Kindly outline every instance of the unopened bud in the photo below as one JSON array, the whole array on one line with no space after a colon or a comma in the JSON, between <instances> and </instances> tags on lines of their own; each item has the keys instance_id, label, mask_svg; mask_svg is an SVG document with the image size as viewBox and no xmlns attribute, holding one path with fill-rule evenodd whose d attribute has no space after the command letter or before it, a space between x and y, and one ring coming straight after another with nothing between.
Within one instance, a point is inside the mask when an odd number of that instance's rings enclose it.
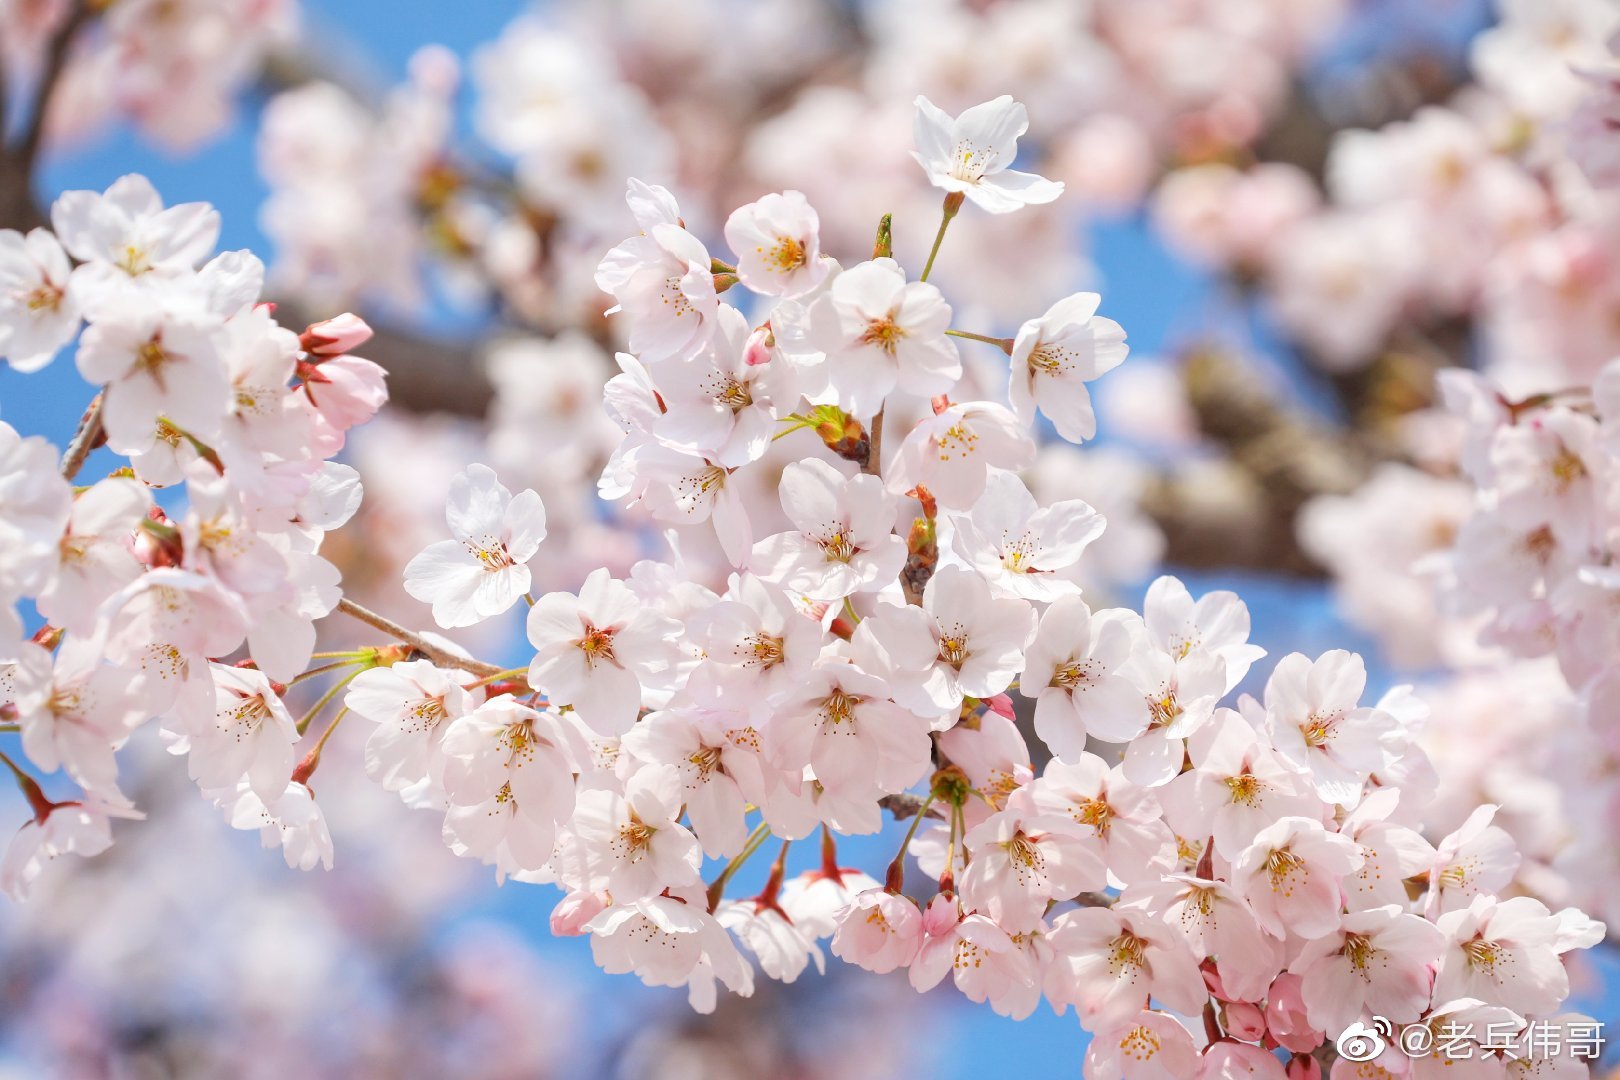
<instances>
[{"instance_id":1,"label":"unopened bud","mask_svg":"<svg viewBox=\"0 0 1620 1080\"><path fill-rule=\"evenodd\" d=\"M767 324L753 331L744 346L744 361L747 366L760 366L769 363L771 359L771 345L774 339L771 327Z\"/></svg>"},{"instance_id":2,"label":"unopened bud","mask_svg":"<svg viewBox=\"0 0 1620 1080\"><path fill-rule=\"evenodd\" d=\"M349 352L363 344L373 336L373 331L363 319L353 313L346 313L311 325L300 336L300 346L304 351L319 356L332 356Z\"/></svg>"},{"instance_id":3,"label":"unopened bud","mask_svg":"<svg viewBox=\"0 0 1620 1080\"><path fill-rule=\"evenodd\" d=\"M1320 1063L1313 1057L1303 1054L1295 1054L1288 1063L1285 1070L1286 1080L1322 1080L1322 1069Z\"/></svg>"},{"instance_id":4,"label":"unopened bud","mask_svg":"<svg viewBox=\"0 0 1620 1080\"><path fill-rule=\"evenodd\" d=\"M892 214L885 214L880 220L875 238L872 257L875 259L892 257Z\"/></svg>"},{"instance_id":5,"label":"unopened bud","mask_svg":"<svg viewBox=\"0 0 1620 1080\"><path fill-rule=\"evenodd\" d=\"M855 462L864 468L869 463L871 446L869 436L861 423L835 406L818 406L813 414L817 422L814 429L827 446L842 457Z\"/></svg>"},{"instance_id":6,"label":"unopened bud","mask_svg":"<svg viewBox=\"0 0 1620 1080\"><path fill-rule=\"evenodd\" d=\"M1224 1027L1227 1034L1246 1042L1256 1042L1263 1036L1266 1030L1264 1015L1257 1006L1246 1002L1227 1002L1224 1007Z\"/></svg>"}]
</instances>

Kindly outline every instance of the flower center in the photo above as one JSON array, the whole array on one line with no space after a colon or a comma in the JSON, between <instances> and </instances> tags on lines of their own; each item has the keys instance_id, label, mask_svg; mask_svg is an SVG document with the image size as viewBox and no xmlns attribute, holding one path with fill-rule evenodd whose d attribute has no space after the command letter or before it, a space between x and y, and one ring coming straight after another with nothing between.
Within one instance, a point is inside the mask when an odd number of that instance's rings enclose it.
<instances>
[{"instance_id":1,"label":"flower center","mask_svg":"<svg viewBox=\"0 0 1620 1080\"><path fill-rule=\"evenodd\" d=\"M1550 467L1558 494L1566 493L1573 484L1587 475L1587 470L1581 458L1566 447L1561 447L1560 452L1552 461Z\"/></svg>"},{"instance_id":2,"label":"flower center","mask_svg":"<svg viewBox=\"0 0 1620 1080\"><path fill-rule=\"evenodd\" d=\"M699 779L706 782L711 774L719 767L721 759L721 748L705 746L689 756L688 760L697 770Z\"/></svg>"},{"instance_id":3,"label":"flower center","mask_svg":"<svg viewBox=\"0 0 1620 1080\"><path fill-rule=\"evenodd\" d=\"M1160 1051L1162 1044L1159 1036L1145 1026L1139 1025L1126 1033L1119 1043L1119 1047L1124 1055L1138 1062L1145 1062L1150 1060Z\"/></svg>"},{"instance_id":4,"label":"flower center","mask_svg":"<svg viewBox=\"0 0 1620 1080\"><path fill-rule=\"evenodd\" d=\"M1147 702L1150 714L1150 726L1155 727L1168 726L1183 713L1174 690L1167 690L1157 699L1149 698Z\"/></svg>"},{"instance_id":5,"label":"flower center","mask_svg":"<svg viewBox=\"0 0 1620 1080\"><path fill-rule=\"evenodd\" d=\"M63 289L49 282L44 282L25 295L25 302L27 309L31 312L47 311L58 312L64 293Z\"/></svg>"},{"instance_id":6,"label":"flower center","mask_svg":"<svg viewBox=\"0 0 1620 1080\"><path fill-rule=\"evenodd\" d=\"M585 655L588 668L594 668L599 662L620 666L615 656L613 642L614 630L610 629L598 628L587 622L585 626L585 633L575 644Z\"/></svg>"},{"instance_id":7,"label":"flower center","mask_svg":"<svg viewBox=\"0 0 1620 1080\"><path fill-rule=\"evenodd\" d=\"M1368 968L1377 950L1366 936L1349 932L1345 939L1342 954L1349 962L1353 971L1364 978L1368 978Z\"/></svg>"},{"instance_id":8,"label":"flower center","mask_svg":"<svg viewBox=\"0 0 1620 1080\"><path fill-rule=\"evenodd\" d=\"M619 857L631 862L637 862L648 853L656 828L643 822L636 813L632 810L628 821L620 826L616 843Z\"/></svg>"},{"instance_id":9,"label":"flower center","mask_svg":"<svg viewBox=\"0 0 1620 1080\"><path fill-rule=\"evenodd\" d=\"M721 388L713 395L715 402L736 412L753 404L751 392L747 384L727 375Z\"/></svg>"},{"instance_id":10,"label":"flower center","mask_svg":"<svg viewBox=\"0 0 1620 1080\"><path fill-rule=\"evenodd\" d=\"M1069 661L1055 670L1049 683L1051 687L1072 690L1090 677L1091 661L1072 658Z\"/></svg>"},{"instance_id":11,"label":"flower center","mask_svg":"<svg viewBox=\"0 0 1620 1080\"><path fill-rule=\"evenodd\" d=\"M1496 964L1502 959L1502 950L1496 942L1476 938L1461 945L1466 960L1471 967L1481 969L1494 978Z\"/></svg>"},{"instance_id":12,"label":"flower center","mask_svg":"<svg viewBox=\"0 0 1620 1080\"><path fill-rule=\"evenodd\" d=\"M779 236L776 243L765 256L767 267L773 271L785 273L795 270L805 265L808 257L805 245L795 237Z\"/></svg>"},{"instance_id":13,"label":"flower center","mask_svg":"<svg viewBox=\"0 0 1620 1080\"><path fill-rule=\"evenodd\" d=\"M829 538L821 541L821 545L828 561L848 563L859 550L853 543L846 530L840 529Z\"/></svg>"},{"instance_id":14,"label":"flower center","mask_svg":"<svg viewBox=\"0 0 1620 1080\"><path fill-rule=\"evenodd\" d=\"M1145 952L1145 941L1128 932L1122 934L1109 944L1109 965L1112 972L1118 975L1131 968L1141 969L1146 967Z\"/></svg>"},{"instance_id":15,"label":"flower center","mask_svg":"<svg viewBox=\"0 0 1620 1080\"><path fill-rule=\"evenodd\" d=\"M136 352L133 368L137 372L145 374L154 380L161 388L164 384L163 371L172 358L166 351L158 339L154 338L140 345Z\"/></svg>"},{"instance_id":16,"label":"flower center","mask_svg":"<svg viewBox=\"0 0 1620 1080\"><path fill-rule=\"evenodd\" d=\"M863 701L861 697L847 693L843 688L834 689L824 701L821 712L824 721L836 726L853 722L855 708Z\"/></svg>"},{"instance_id":17,"label":"flower center","mask_svg":"<svg viewBox=\"0 0 1620 1080\"><path fill-rule=\"evenodd\" d=\"M783 662L785 657L784 639L761 632L745 641L746 655L743 666L756 666L767 670Z\"/></svg>"},{"instance_id":18,"label":"flower center","mask_svg":"<svg viewBox=\"0 0 1620 1080\"><path fill-rule=\"evenodd\" d=\"M1269 854L1264 865L1274 892L1280 892L1286 897L1291 896L1295 887L1296 875L1300 878L1308 877L1308 869L1303 859L1286 849L1276 849Z\"/></svg>"},{"instance_id":19,"label":"flower center","mask_svg":"<svg viewBox=\"0 0 1620 1080\"><path fill-rule=\"evenodd\" d=\"M945 463L956 457L968 457L976 451L976 444L979 440L979 436L963 423L956 423L933 439L938 460Z\"/></svg>"},{"instance_id":20,"label":"flower center","mask_svg":"<svg viewBox=\"0 0 1620 1080\"><path fill-rule=\"evenodd\" d=\"M980 180L999 155L993 148L975 146L973 142L963 139L956 144L951 175L956 179L976 183Z\"/></svg>"},{"instance_id":21,"label":"flower center","mask_svg":"<svg viewBox=\"0 0 1620 1080\"><path fill-rule=\"evenodd\" d=\"M1114 812L1110 804L1100 798L1082 798L1075 801L1071 814L1075 822L1094 828L1099 835L1107 834Z\"/></svg>"},{"instance_id":22,"label":"flower center","mask_svg":"<svg viewBox=\"0 0 1620 1080\"><path fill-rule=\"evenodd\" d=\"M1028 361L1031 374L1060 375L1069 367L1074 354L1064 347L1041 343L1033 350Z\"/></svg>"},{"instance_id":23,"label":"flower center","mask_svg":"<svg viewBox=\"0 0 1620 1080\"><path fill-rule=\"evenodd\" d=\"M1335 717L1325 717L1318 714L1312 714L1300 729L1307 746L1319 749L1327 745L1334 737L1334 725Z\"/></svg>"},{"instance_id":24,"label":"flower center","mask_svg":"<svg viewBox=\"0 0 1620 1080\"><path fill-rule=\"evenodd\" d=\"M894 356L899 342L907 333L903 328L897 325L892 313L881 318L870 322L860 339L862 343L879 348L890 356Z\"/></svg>"},{"instance_id":25,"label":"flower center","mask_svg":"<svg viewBox=\"0 0 1620 1080\"><path fill-rule=\"evenodd\" d=\"M407 714L410 721L405 727L409 732L425 732L434 728L449 715L442 698L432 697L419 700L410 708Z\"/></svg>"},{"instance_id":26,"label":"flower center","mask_svg":"<svg viewBox=\"0 0 1620 1080\"><path fill-rule=\"evenodd\" d=\"M133 245L126 245L116 265L132 277L138 276L151 270L152 266L145 251Z\"/></svg>"},{"instance_id":27,"label":"flower center","mask_svg":"<svg viewBox=\"0 0 1620 1080\"><path fill-rule=\"evenodd\" d=\"M1231 803L1252 808L1260 805L1265 785L1263 781L1249 773L1227 777L1225 782L1229 789Z\"/></svg>"}]
</instances>

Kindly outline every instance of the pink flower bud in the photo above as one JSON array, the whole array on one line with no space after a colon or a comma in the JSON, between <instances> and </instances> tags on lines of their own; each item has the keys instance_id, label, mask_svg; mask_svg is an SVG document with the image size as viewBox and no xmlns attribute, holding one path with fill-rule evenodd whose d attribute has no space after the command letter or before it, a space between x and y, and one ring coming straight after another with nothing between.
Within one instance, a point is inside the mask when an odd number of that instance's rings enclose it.
<instances>
[{"instance_id":1,"label":"pink flower bud","mask_svg":"<svg viewBox=\"0 0 1620 1080\"><path fill-rule=\"evenodd\" d=\"M585 932L585 924L605 909L606 905L601 896L595 893L578 891L567 894L554 908L550 917L551 932L557 936L579 936Z\"/></svg>"},{"instance_id":2,"label":"pink flower bud","mask_svg":"<svg viewBox=\"0 0 1620 1080\"><path fill-rule=\"evenodd\" d=\"M1322 1072L1320 1063L1314 1058L1307 1055L1297 1054L1288 1063L1285 1070L1288 1080L1322 1080Z\"/></svg>"},{"instance_id":3,"label":"pink flower bud","mask_svg":"<svg viewBox=\"0 0 1620 1080\"><path fill-rule=\"evenodd\" d=\"M1004 692L983 700L987 709L1010 720L1016 719L1012 700L1009 694Z\"/></svg>"},{"instance_id":4,"label":"pink flower bud","mask_svg":"<svg viewBox=\"0 0 1620 1080\"><path fill-rule=\"evenodd\" d=\"M300 335L300 345L305 351L318 356L335 356L349 351L363 344L373 336L373 331L360 317L351 313L346 313L310 326Z\"/></svg>"},{"instance_id":5,"label":"pink flower bud","mask_svg":"<svg viewBox=\"0 0 1620 1080\"><path fill-rule=\"evenodd\" d=\"M1256 1005L1245 1002L1228 1002L1224 1007L1226 1033L1233 1037L1246 1042L1257 1042L1266 1032L1266 1023L1264 1015Z\"/></svg>"},{"instance_id":6,"label":"pink flower bud","mask_svg":"<svg viewBox=\"0 0 1620 1080\"><path fill-rule=\"evenodd\" d=\"M1309 1053L1323 1042L1324 1034L1309 1024L1301 994L1301 977L1291 973L1283 973L1274 980L1268 993L1266 1007L1266 1028L1282 1047L1298 1053Z\"/></svg>"},{"instance_id":7,"label":"pink flower bud","mask_svg":"<svg viewBox=\"0 0 1620 1080\"><path fill-rule=\"evenodd\" d=\"M749 366L757 366L769 363L771 359L770 347L768 343L771 337L771 330L767 327L762 327L753 331L747 340L744 351L745 363Z\"/></svg>"},{"instance_id":8,"label":"pink flower bud","mask_svg":"<svg viewBox=\"0 0 1620 1080\"><path fill-rule=\"evenodd\" d=\"M385 370L371 361L348 355L338 355L322 363L305 377L305 393L321 418L331 428L332 442L338 449L343 445L342 433L369 420L387 399Z\"/></svg>"}]
</instances>

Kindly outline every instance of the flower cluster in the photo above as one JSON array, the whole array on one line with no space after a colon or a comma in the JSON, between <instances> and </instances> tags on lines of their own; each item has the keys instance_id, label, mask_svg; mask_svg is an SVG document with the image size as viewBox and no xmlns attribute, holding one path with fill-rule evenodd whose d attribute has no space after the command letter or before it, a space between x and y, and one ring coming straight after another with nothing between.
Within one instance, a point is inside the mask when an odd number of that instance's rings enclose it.
<instances>
[{"instance_id":1,"label":"flower cluster","mask_svg":"<svg viewBox=\"0 0 1620 1080\"><path fill-rule=\"evenodd\" d=\"M23 372L41 368L75 338L77 370L99 389L64 457L43 439L0 426L0 710L35 768L65 774L83 794L56 800L7 756L34 812L0 867L0 882L14 897L24 894L47 860L64 853L93 854L108 846L110 818L140 815L119 789L116 753L139 727L158 717L170 751L186 756L191 776L233 824L284 844L289 863L306 866L331 859L330 841L306 783L314 760L294 768L300 731L281 696L306 671L316 643L315 623L340 600L337 569L318 552L324 535L352 516L362 494L353 468L333 462L351 427L370 418L385 398L382 369L347 352L371 336L364 322L346 315L296 333L280 326L260 299L264 267L247 251L212 254L220 227L217 212L201 202L167 207L144 177L125 176L103 193L71 190L52 207L52 229L0 232L0 354ZM92 452L103 446L120 462L102 478L81 487L73 483ZM46 624L26 640L16 605L24 600ZM220 662L241 650L247 659L233 665Z\"/></svg>"},{"instance_id":2,"label":"flower cluster","mask_svg":"<svg viewBox=\"0 0 1620 1080\"><path fill-rule=\"evenodd\" d=\"M750 994L755 971L788 982L832 954L880 974L904 968L919 991L950 977L965 995L1020 1018L1044 999L1095 1033L1087 1069L1094 1077L1255 1070L1317 1076L1324 1042L1365 1017L1432 1026L1477 1015L1514 1028L1556 1015L1570 988L1561 955L1601 939L1602 924L1524 897L1506 899L1519 858L1487 806L1433 844L1418 830L1436 781L1417 739L1427 712L1405 687L1367 704L1361 659L1341 651L1281 658L1258 699L1237 692L1264 651L1249 643L1249 612L1231 592L1195 597L1174 577L1155 581L1140 612L1090 606L1080 593L1080 563L1105 521L1080 499L1039 502L1024 482L1041 416L1074 441L1096 433L1086 385L1125 359L1124 334L1090 293L1066 298L1004 340L954 328L951 304L927 278L952 220L968 203L998 213L1057 196L1056 184L1007 169L1028 124L1021 104L1000 98L953 118L917 101L916 157L945 198L932 256L915 280L892 255L885 218L869 260L845 266L822 249L816 209L796 190L769 194L731 213L723 229L731 260L711 254L666 189L631 181L628 202L639 231L605 255L596 275L630 341L604 397L624 436L598 483L603 498L640 507L681 545L619 577L600 567L576 590L532 594L530 562L544 557L547 515L534 491L511 492L488 467L473 464L450 483L449 538L429 545L405 569L405 586L447 628L490 620L527 599L528 665L484 675L421 659L363 670L348 688L347 708L376 722L366 767L409 804L442 814L446 843L518 880L560 886L553 931L588 935L601 967L687 990L696 1008L713 1008L719 987ZM838 863L837 836L877 833L886 810L912 823L882 878ZM1011 364L1004 399L972 398L958 342L997 348ZM735 872L774 836L783 844L761 892L744 900L726 896ZM731 569L723 589L685 573L682 553L706 545ZM756 474L773 442L792 438L799 452L761 496ZM821 865L789 880L788 849L820 832ZM907 893L907 858L931 884L923 897ZM1500 1048L1479 1046L1481 1064L1505 1073ZM1016 718L1031 719L1039 756ZM727 862L706 880L705 857Z\"/></svg>"}]
</instances>

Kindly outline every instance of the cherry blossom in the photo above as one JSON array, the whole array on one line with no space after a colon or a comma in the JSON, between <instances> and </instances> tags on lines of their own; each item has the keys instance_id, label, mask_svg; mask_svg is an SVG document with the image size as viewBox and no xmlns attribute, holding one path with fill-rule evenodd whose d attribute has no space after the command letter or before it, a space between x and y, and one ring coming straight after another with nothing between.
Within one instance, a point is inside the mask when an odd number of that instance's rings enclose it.
<instances>
[{"instance_id":1,"label":"cherry blossom","mask_svg":"<svg viewBox=\"0 0 1620 1080\"><path fill-rule=\"evenodd\" d=\"M592 953L603 970L611 974L634 973L650 986L688 986L690 1004L699 1012L712 1012L716 1003L716 980L740 995L748 996L754 987L752 971L723 927L705 911L699 891L673 891L672 895L648 896L608 908L585 924L591 935Z\"/></svg>"},{"instance_id":2,"label":"cherry blossom","mask_svg":"<svg viewBox=\"0 0 1620 1080\"><path fill-rule=\"evenodd\" d=\"M1017 141L1028 129L1027 109L1007 95L972 107L953 119L922 96L917 98L914 134L917 149L912 153L933 184L949 192L959 192L990 213L1007 213L1028 205L1052 202L1063 192L1063 184L1009 168L1017 156Z\"/></svg>"},{"instance_id":3,"label":"cherry blossom","mask_svg":"<svg viewBox=\"0 0 1620 1080\"><path fill-rule=\"evenodd\" d=\"M38 227L25 234L10 229L0 230L0 353L17 371L30 372L43 368L75 336L81 322L78 301L68 291L71 263L54 234Z\"/></svg>"},{"instance_id":4,"label":"cherry blossom","mask_svg":"<svg viewBox=\"0 0 1620 1080\"><path fill-rule=\"evenodd\" d=\"M1203 982L1189 949L1169 928L1140 912L1084 907L1056 916L1049 939L1056 955L1047 983L1047 997L1060 1012L1073 1004L1084 1026L1096 1033L1135 1014L1149 995L1179 1012L1192 1013L1204 991Z\"/></svg>"},{"instance_id":5,"label":"cherry blossom","mask_svg":"<svg viewBox=\"0 0 1620 1080\"><path fill-rule=\"evenodd\" d=\"M701 863L700 845L690 830L678 824L684 790L681 776L672 766L653 766L639 770L626 784L623 796L607 790L583 792L574 819L574 829L585 850L593 880L600 880L606 892L622 896L648 896L695 882Z\"/></svg>"},{"instance_id":6,"label":"cherry blossom","mask_svg":"<svg viewBox=\"0 0 1620 1080\"><path fill-rule=\"evenodd\" d=\"M835 956L877 974L884 974L911 963L921 945L922 917L914 901L876 888L857 895L841 914L830 946Z\"/></svg>"},{"instance_id":7,"label":"cherry blossom","mask_svg":"<svg viewBox=\"0 0 1620 1080\"><path fill-rule=\"evenodd\" d=\"M514 497L487 466L473 465L453 479L445 516L455 539L431 544L406 567L406 590L416 598L432 604L435 621L446 628L470 625L504 612L530 589L531 577L527 562L534 556L546 534L546 514L538 494L528 489Z\"/></svg>"},{"instance_id":8,"label":"cherry blossom","mask_svg":"<svg viewBox=\"0 0 1620 1080\"><path fill-rule=\"evenodd\" d=\"M1063 500L1040 507L1024 483L1012 472L990 471L983 492L969 511L954 518L962 555L1002 593L1047 602L1080 592L1070 575L1088 545L1102 533L1106 522L1092 507L1080 500Z\"/></svg>"},{"instance_id":9,"label":"cherry blossom","mask_svg":"<svg viewBox=\"0 0 1620 1080\"><path fill-rule=\"evenodd\" d=\"M613 296L631 321L630 347L646 364L687 356L703 346L714 329L718 301L708 253L701 242L678 223L673 201L664 189L647 189L656 203L668 203L653 216L641 215L643 232L617 246L604 257L595 277L599 288ZM633 211L645 201L633 186L628 197Z\"/></svg>"},{"instance_id":10,"label":"cherry blossom","mask_svg":"<svg viewBox=\"0 0 1620 1080\"><path fill-rule=\"evenodd\" d=\"M1041 617L1038 630L1025 653L1019 693L1035 700L1034 730L1062 762L1074 762L1083 755L1088 735L1110 742L1124 743L1145 731L1149 718L1147 704L1134 685L1116 672L1131 654L1132 642L1126 620L1135 616L1115 609L1094 614L1079 596L1063 596L1052 602Z\"/></svg>"},{"instance_id":11,"label":"cherry blossom","mask_svg":"<svg viewBox=\"0 0 1620 1080\"><path fill-rule=\"evenodd\" d=\"M211 664L214 695L205 712L182 718L182 740L171 749L187 751L189 774L205 792L234 788L245 777L252 792L267 804L283 794L293 770L293 745L298 737L294 722L281 698L265 675L253 669Z\"/></svg>"},{"instance_id":12,"label":"cherry blossom","mask_svg":"<svg viewBox=\"0 0 1620 1080\"><path fill-rule=\"evenodd\" d=\"M791 591L822 600L838 600L858 592L875 591L892 581L906 560L904 541L892 533L893 503L879 479L865 475L847 477L825 461L812 459L793 463L783 470L780 488L782 508L796 528L769 536L756 544L748 567L758 576Z\"/></svg>"},{"instance_id":13,"label":"cherry blossom","mask_svg":"<svg viewBox=\"0 0 1620 1080\"><path fill-rule=\"evenodd\" d=\"M1058 302L1041 317L1022 324L1014 341L1010 357L1012 376L1009 382L1010 401L1021 422L1032 423L1037 408L1047 416L1063 438L1076 443L1091 439L1096 435L1096 419L1085 385L1121 364L1128 353L1123 329L1114 321L1095 315L1102 298L1096 293L1079 293Z\"/></svg>"},{"instance_id":14,"label":"cherry blossom","mask_svg":"<svg viewBox=\"0 0 1620 1080\"><path fill-rule=\"evenodd\" d=\"M1337 649L1313 661L1298 653L1281 658L1266 687L1266 721L1280 751L1295 763L1310 770L1318 794L1326 801L1349 803L1359 798L1361 780L1390 763L1398 730L1392 717L1378 709L1358 706L1366 677L1361 658Z\"/></svg>"},{"instance_id":15,"label":"cherry blossom","mask_svg":"<svg viewBox=\"0 0 1620 1080\"><path fill-rule=\"evenodd\" d=\"M424 660L402 662L361 671L352 681L343 701L352 712L377 724L366 742L366 773L387 790L404 792L437 779L442 759L442 743L450 723L473 711L475 698L454 675Z\"/></svg>"},{"instance_id":16,"label":"cherry blossom","mask_svg":"<svg viewBox=\"0 0 1620 1080\"><path fill-rule=\"evenodd\" d=\"M953 404L917 425L904 439L891 465L889 486L896 494L924 487L948 510L970 510L985 490L992 468L1017 472L1034 463L1035 444L1011 412L992 402Z\"/></svg>"},{"instance_id":17,"label":"cherry blossom","mask_svg":"<svg viewBox=\"0 0 1620 1080\"><path fill-rule=\"evenodd\" d=\"M1305 945L1289 968L1302 976L1301 993L1311 1024L1326 1030L1343 1030L1359 1016L1363 1008L1398 1024L1417 1020L1429 1004L1433 969L1440 959L1443 937L1434 924L1391 905L1346 915L1338 932Z\"/></svg>"},{"instance_id":18,"label":"cherry blossom","mask_svg":"<svg viewBox=\"0 0 1620 1080\"><path fill-rule=\"evenodd\" d=\"M717 311L715 333L705 347L691 357L661 365L657 373L658 394L665 410L653 426L659 440L677 449L708 454L724 467L735 468L760 458L768 450L778 416L791 411L798 401L799 374L791 363L774 358L737 309L723 303Z\"/></svg>"},{"instance_id":19,"label":"cherry blossom","mask_svg":"<svg viewBox=\"0 0 1620 1080\"><path fill-rule=\"evenodd\" d=\"M737 273L742 284L758 293L790 298L800 296L815 289L828 272L828 267L821 257L819 241L819 218L801 192L787 191L767 195L732 212L725 224L726 241L738 256Z\"/></svg>"},{"instance_id":20,"label":"cherry blossom","mask_svg":"<svg viewBox=\"0 0 1620 1080\"><path fill-rule=\"evenodd\" d=\"M641 605L625 583L613 579L605 568L590 573L578 594L549 593L536 600L527 617L528 640L538 650L529 670L529 682L557 703L570 705L591 728L603 734L622 734L634 724L641 701L644 682L654 680L673 665L676 654L671 640L678 630L674 622Z\"/></svg>"},{"instance_id":21,"label":"cherry blossom","mask_svg":"<svg viewBox=\"0 0 1620 1080\"><path fill-rule=\"evenodd\" d=\"M928 768L928 722L895 703L883 681L849 663L834 660L820 662L805 681L799 694L783 703L766 734L766 749L778 762L807 761L819 782L828 788L857 795L876 786L886 790L901 790L920 779Z\"/></svg>"},{"instance_id":22,"label":"cherry blossom","mask_svg":"<svg viewBox=\"0 0 1620 1080\"><path fill-rule=\"evenodd\" d=\"M1315 818L1286 817L1259 831L1251 844L1232 866L1233 880L1250 903L1262 927L1279 938L1288 933L1315 937L1329 932L1340 923L1341 880L1361 867L1363 857L1358 846L1348 838L1327 831Z\"/></svg>"},{"instance_id":23,"label":"cherry blossom","mask_svg":"<svg viewBox=\"0 0 1620 1080\"><path fill-rule=\"evenodd\" d=\"M834 277L809 310L811 345L825 356L806 376L806 392L811 401L829 401L860 417L874 414L884 398L896 389L926 397L946 392L963 372L956 346L945 335L952 313L936 286L921 282L908 282L904 270L892 259L880 258L848 268Z\"/></svg>"},{"instance_id":24,"label":"cherry blossom","mask_svg":"<svg viewBox=\"0 0 1620 1080\"><path fill-rule=\"evenodd\" d=\"M861 622L855 648L878 658L873 668L882 667L888 674L896 699L922 716L957 714L965 696L988 699L1006 690L1017 673L1024 647L1034 631L1034 614L1027 601L993 597L989 586L979 574L965 568L944 567L934 574L925 587L921 607L885 606Z\"/></svg>"},{"instance_id":25,"label":"cherry blossom","mask_svg":"<svg viewBox=\"0 0 1620 1080\"><path fill-rule=\"evenodd\" d=\"M1072 820L1043 808L1019 801L968 832L963 844L976 852L962 879L963 902L991 917L998 925L1010 930L1027 930L1039 920L1051 900L1102 886L1105 880L1101 859L1082 839Z\"/></svg>"},{"instance_id":26,"label":"cherry blossom","mask_svg":"<svg viewBox=\"0 0 1620 1080\"><path fill-rule=\"evenodd\" d=\"M220 228L219 213L206 203L192 202L165 208L159 194L145 177L132 174L120 178L103 193L72 191L62 194L52 206L51 216L54 232L67 252L84 264L74 272L73 288L81 292L88 307L95 308L114 298L122 299L139 290L164 286L183 277L205 259L214 248Z\"/></svg>"}]
</instances>

